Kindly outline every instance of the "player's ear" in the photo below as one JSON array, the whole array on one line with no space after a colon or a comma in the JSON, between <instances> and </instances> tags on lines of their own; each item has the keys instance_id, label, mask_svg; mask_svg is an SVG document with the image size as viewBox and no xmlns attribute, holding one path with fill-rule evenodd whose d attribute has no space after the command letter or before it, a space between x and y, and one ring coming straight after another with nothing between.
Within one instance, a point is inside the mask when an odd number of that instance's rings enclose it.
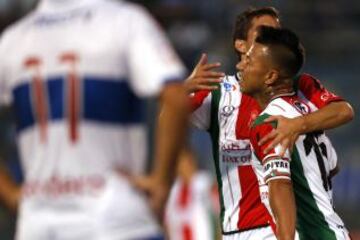
<instances>
[{"instance_id":1,"label":"player's ear","mask_svg":"<svg viewBox=\"0 0 360 240\"><path fill-rule=\"evenodd\" d=\"M247 45L245 40L236 39L234 43L234 47L236 50L237 51L241 53L241 54L245 54L247 51Z\"/></svg>"},{"instance_id":2,"label":"player's ear","mask_svg":"<svg viewBox=\"0 0 360 240\"><path fill-rule=\"evenodd\" d=\"M266 74L265 79L265 84L270 86L274 84L279 78L279 73L276 69L272 69Z\"/></svg>"}]
</instances>

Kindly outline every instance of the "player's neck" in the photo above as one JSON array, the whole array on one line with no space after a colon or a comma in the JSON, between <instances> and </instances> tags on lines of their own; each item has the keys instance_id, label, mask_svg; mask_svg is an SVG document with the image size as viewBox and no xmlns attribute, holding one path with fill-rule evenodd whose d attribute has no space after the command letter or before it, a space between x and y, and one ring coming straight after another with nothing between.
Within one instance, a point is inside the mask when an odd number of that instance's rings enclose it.
<instances>
[{"instance_id":1,"label":"player's neck","mask_svg":"<svg viewBox=\"0 0 360 240\"><path fill-rule=\"evenodd\" d=\"M264 92L256 94L255 94L252 96L257 102L262 110L267 106L270 101L271 97L267 94Z\"/></svg>"},{"instance_id":2,"label":"player's neck","mask_svg":"<svg viewBox=\"0 0 360 240\"><path fill-rule=\"evenodd\" d=\"M254 97L262 109L265 109L268 104L273 100L277 98L282 97L294 95L294 91L291 84L290 86L287 81L286 83L268 87L261 92L255 95L254 96Z\"/></svg>"}]
</instances>

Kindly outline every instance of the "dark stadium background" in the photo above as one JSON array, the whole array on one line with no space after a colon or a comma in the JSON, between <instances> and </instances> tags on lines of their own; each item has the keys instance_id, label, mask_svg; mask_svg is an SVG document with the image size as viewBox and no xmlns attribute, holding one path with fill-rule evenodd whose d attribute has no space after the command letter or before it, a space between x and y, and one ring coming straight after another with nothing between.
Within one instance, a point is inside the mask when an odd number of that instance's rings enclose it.
<instances>
[{"instance_id":1,"label":"dark stadium background","mask_svg":"<svg viewBox=\"0 0 360 240\"><path fill-rule=\"evenodd\" d=\"M304 70L318 77L326 87L347 99L353 105L356 115L360 109L360 58L360 1L348 0L278 1L222 0L144 0L139 2L149 8L166 30L181 57L190 70L197 60L202 52L208 52L211 60L221 61L223 65L222 69L228 73L234 73L234 67L236 60L232 45L231 35L233 23L236 15L250 6L274 6L280 10L283 25L297 32L300 36L307 52L307 58ZM342 172L334 178L334 192L335 206L348 227L353 233L359 235L353 239L360 239L360 147L359 142L360 130L357 114L351 124L328 132L337 150ZM17 180L21 182L21 177L16 152L14 127L11 123L12 116L7 109L0 109L0 156ZM0 30L15 21L34 7L36 0L0 0ZM196 131L192 131L192 141L200 162L200 166L211 171L213 167L210 151L210 143L206 134ZM0 240L12 239L14 229L15 217L0 204ZM149 105L155 108L150 100ZM149 122L154 119L150 115Z\"/></svg>"}]
</instances>

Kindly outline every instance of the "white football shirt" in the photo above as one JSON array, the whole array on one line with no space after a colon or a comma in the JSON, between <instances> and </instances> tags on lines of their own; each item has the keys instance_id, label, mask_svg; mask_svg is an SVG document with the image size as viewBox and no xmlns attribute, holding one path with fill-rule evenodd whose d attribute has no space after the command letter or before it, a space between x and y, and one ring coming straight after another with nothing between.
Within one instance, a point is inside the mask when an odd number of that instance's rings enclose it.
<instances>
[{"instance_id":1,"label":"white football shirt","mask_svg":"<svg viewBox=\"0 0 360 240\"><path fill-rule=\"evenodd\" d=\"M21 204L18 231L18 237L29 235L28 229L32 231L34 239L41 239L42 234L49 228L54 236L63 240L59 227L81 228L83 232L93 236L92 232L105 232L110 235L116 235L123 239L136 238L160 232L142 195L130 186L128 182L117 175L115 169L119 168L133 174L143 174L146 157L146 139L144 121L144 106L142 97L157 95L165 83L183 79L185 72L184 68L161 30L146 11L139 6L121 1L99 0L43 0L33 12L5 30L0 41L0 98L2 104L13 104L17 121L18 141L25 181L23 198ZM32 219L45 219L37 235Z\"/></svg>"}]
</instances>

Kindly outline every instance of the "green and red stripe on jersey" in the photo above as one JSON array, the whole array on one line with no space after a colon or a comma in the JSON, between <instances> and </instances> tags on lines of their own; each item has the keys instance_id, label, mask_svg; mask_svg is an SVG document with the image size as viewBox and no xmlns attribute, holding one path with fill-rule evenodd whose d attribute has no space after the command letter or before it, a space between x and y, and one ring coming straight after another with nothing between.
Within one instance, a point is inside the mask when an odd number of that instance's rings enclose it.
<instances>
[{"instance_id":1,"label":"green and red stripe on jersey","mask_svg":"<svg viewBox=\"0 0 360 240\"><path fill-rule=\"evenodd\" d=\"M258 182L257 178L251 165L246 166L238 166L238 175L240 182L242 197L239 202L239 213L237 225L237 229L235 231L225 232L223 231L224 234L230 234L261 227L268 226L269 224L274 225L271 216L265 206L262 204L260 194ZM209 132L211 136L213 145L213 153L215 162L215 166L219 189L220 194L219 198L221 207L221 220L224 221L224 215L225 209L224 202L224 198L222 194L223 186L221 176L219 157L219 104L221 97L221 92L219 89L211 92L209 91L200 91L194 94L191 98L191 106L194 111L199 108L207 97L211 94L211 119ZM252 122L257 116L259 112L259 108L255 100L243 94L239 108L239 114L237 117L236 130L236 136L238 140L249 141L250 126Z\"/></svg>"}]
</instances>

